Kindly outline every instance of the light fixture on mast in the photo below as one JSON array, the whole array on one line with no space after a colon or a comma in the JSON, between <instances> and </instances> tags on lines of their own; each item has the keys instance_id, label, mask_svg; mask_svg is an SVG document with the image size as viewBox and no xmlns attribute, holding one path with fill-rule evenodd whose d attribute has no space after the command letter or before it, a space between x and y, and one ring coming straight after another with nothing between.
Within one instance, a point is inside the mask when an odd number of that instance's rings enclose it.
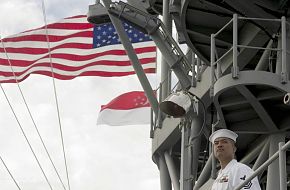
<instances>
[{"instance_id":1,"label":"light fixture on mast","mask_svg":"<svg viewBox=\"0 0 290 190\"><path fill-rule=\"evenodd\" d=\"M176 118L185 116L188 111L189 111L192 104L190 95L187 92L181 91L170 94L163 102L160 103L160 109L165 113Z\"/></svg>"},{"instance_id":2,"label":"light fixture on mast","mask_svg":"<svg viewBox=\"0 0 290 190\"><path fill-rule=\"evenodd\" d=\"M89 5L89 10L87 15L87 19L89 23L95 24L97 25L106 23L111 22L109 17L108 14L107 9L101 4L99 0L96 0L96 3L92 5Z\"/></svg>"}]
</instances>

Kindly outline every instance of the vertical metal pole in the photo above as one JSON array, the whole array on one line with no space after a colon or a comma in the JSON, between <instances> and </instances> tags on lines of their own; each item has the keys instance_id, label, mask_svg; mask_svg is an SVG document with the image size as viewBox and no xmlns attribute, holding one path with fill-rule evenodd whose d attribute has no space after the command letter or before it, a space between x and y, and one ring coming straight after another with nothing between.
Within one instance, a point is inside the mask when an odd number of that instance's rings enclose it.
<instances>
[{"instance_id":1,"label":"vertical metal pole","mask_svg":"<svg viewBox=\"0 0 290 190\"><path fill-rule=\"evenodd\" d=\"M282 150L282 148L285 144L285 142L279 142L279 163L280 179L280 190L287 190L287 180L286 163L286 152Z\"/></svg>"},{"instance_id":2,"label":"vertical metal pole","mask_svg":"<svg viewBox=\"0 0 290 190\"><path fill-rule=\"evenodd\" d=\"M216 179L217 175L216 162L216 160L214 154L214 150L212 144L209 145L212 147L211 150L213 156L212 157L212 165L211 170L212 168L211 173L211 177L212 179ZM212 125L212 132L214 132L214 128Z\"/></svg>"},{"instance_id":3,"label":"vertical metal pole","mask_svg":"<svg viewBox=\"0 0 290 190\"><path fill-rule=\"evenodd\" d=\"M201 138L201 137L197 135L201 135L200 131L202 126L202 123L200 118L201 117L196 114L194 114L192 118L191 129L190 141L189 142L191 146L191 148L189 149L193 150L189 152L191 152L192 159L190 160L192 164L191 163L192 173L192 184L194 185L197 178L198 165L200 148Z\"/></svg>"},{"instance_id":4,"label":"vertical metal pole","mask_svg":"<svg viewBox=\"0 0 290 190\"><path fill-rule=\"evenodd\" d=\"M163 111L162 113L159 107L157 117L158 127L159 128L163 127L162 126L163 114ZM162 85L163 87L163 83L160 83L159 90L159 102L163 101L162 100L163 90Z\"/></svg>"},{"instance_id":5,"label":"vertical metal pole","mask_svg":"<svg viewBox=\"0 0 290 190\"><path fill-rule=\"evenodd\" d=\"M170 190L172 189L171 182L167 166L165 161L164 154L160 153L159 158L159 163L158 161L159 165L160 177L160 182L161 190Z\"/></svg>"},{"instance_id":6,"label":"vertical metal pole","mask_svg":"<svg viewBox=\"0 0 290 190\"><path fill-rule=\"evenodd\" d=\"M172 76L171 78L172 74L172 70L169 70L168 73L168 77L167 75L168 79L168 93L169 95L172 91Z\"/></svg>"},{"instance_id":7,"label":"vertical metal pole","mask_svg":"<svg viewBox=\"0 0 290 190\"><path fill-rule=\"evenodd\" d=\"M214 88L215 76L214 78L215 72L215 39L214 34L211 34L211 59L210 57L211 63L211 82L210 93L210 97L213 97L214 95Z\"/></svg>"},{"instance_id":8,"label":"vertical metal pole","mask_svg":"<svg viewBox=\"0 0 290 190\"><path fill-rule=\"evenodd\" d=\"M181 156L180 175L180 190L191 190L192 186L192 183L190 179L191 175L191 170L189 166L189 157L187 149L189 148L188 144L189 136L189 128L187 123L186 122L182 128L181 151Z\"/></svg>"},{"instance_id":9,"label":"vertical metal pole","mask_svg":"<svg viewBox=\"0 0 290 190\"><path fill-rule=\"evenodd\" d=\"M279 178L280 180L279 169L279 161L277 160L275 160L272 164L268 166L267 181L267 190L280 189ZM277 135L272 135L270 136L270 140L269 157L270 157L276 153L279 150L278 147L279 142L284 142L285 140L285 134L275 134Z\"/></svg>"},{"instance_id":10,"label":"vertical metal pole","mask_svg":"<svg viewBox=\"0 0 290 190\"><path fill-rule=\"evenodd\" d=\"M180 190L180 186L177 172L176 171L176 170L173 159L172 158L167 151L164 154L165 159L169 173L173 186L174 190Z\"/></svg>"},{"instance_id":11,"label":"vertical metal pole","mask_svg":"<svg viewBox=\"0 0 290 190\"><path fill-rule=\"evenodd\" d=\"M168 65L163 55L162 54L161 61L161 81L164 82L164 85L162 85L162 93L163 91L162 100L163 100L168 96L171 89L172 88L168 85L172 83L168 81L172 80L171 79L171 73ZM163 0L163 22L169 33L172 34L172 21L171 16L169 13L169 5L170 1L168 0Z\"/></svg>"},{"instance_id":12,"label":"vertical metal pole","mask_svg":"<svg viewBox=\"0 0 290 190\"><path fill-rule=\"evenodd\" d=\"M211 34L211 82L210 93L210 97L212 101L211 103L213 104L214 92L215 74L215 38L214 34ZM216 177L216 161L213 156L212 163L212 167L211 176L214 180ZM211 132L214 132L214 128L213 131ZM213 119L213 116L212 117ZM213 151L212 152L213 154Z\"/></svg>"},{"instance_id":13,"label":"vertical metal pole","mask_svg":"<svg viewBox=\"0 0 290 190\"><path fill-rule=\"evenodd\" d=\"M238 42L238 18L237 14L234 14L233 17L233 59L232 76L234 78L238 78L238 71L239 73L238 64L237 58L238 56L238 52L237 48Z\"/></svg>"},{"instance_id":14,"label":"vertical metal pole","mask_svg":"<svg viewBox=\"0 0 290 190\"><path fill-rule=\"evenodd\" d=\"M281 33L282 43L282 64L281 81L283 83L287 83L288 79L287 76L286 61L287 52L286 41L287 40L286 37L286 20L285 16L282 16L281 21L281 27L282 35Z\"/></svg>"},{"instance_id":15,"label":"vertical metal pole","mask_svg":"<svg viewBox=\"0 0 290 190\"><path fill-rule=\"evenodd\" d=\"M197 63L196 67L197 67L196 79L199 83L201 80L200 72L201 66L201 60L198 56L197 59Z\"/></svg>"},{"instance_id":16,"label":"vertical metal pole","mask_svg":"<svg viewBox=\"0 0 290 190\"><path fill-rule=\"evenodd\" d=\"M276 64L275 73L279 75L281 75L282 71L282 51L278 51L277 54ZM278 49L282 49L282 36L280 36L282 35L278 36L278 42L277 47Z\"/></svg>"}]
</instances>

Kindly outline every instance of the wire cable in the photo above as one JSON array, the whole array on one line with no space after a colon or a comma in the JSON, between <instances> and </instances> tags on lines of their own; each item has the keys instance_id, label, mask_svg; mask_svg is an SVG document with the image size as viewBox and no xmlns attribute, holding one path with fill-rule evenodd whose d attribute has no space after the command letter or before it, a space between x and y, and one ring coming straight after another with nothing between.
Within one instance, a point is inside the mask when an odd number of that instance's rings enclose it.
<instances>
[{"instance_id":1,"label":"wire cable","mask_svg":"<svg viewBox=\"0 0 290 190\"><path fill-rule=\"evenodd\" d=\"M0 35L0 40L3 48L4 50L4 52L9 64L14 77L14 79L16 82L20 93L23 101L25 105L35 129L39 137L47 155L61 183L64 189L66 190L66 188L55 165L48 150L40 133L37 126L35 121L33 117L27 102L25 98L24 94L21 88L18 80L15 73L11 62L2 39Z\"/></svg>"},{"instance_id":2,"label":"wire cable","mask_svg":"<svg viewBox=\"0 0 290 190\"><path fill-rule=\"evenodd\" d=\"M19 190L21 190L20 186L19 185L15 179L7 166L1 156L0 155L0 159L7 171L12 179Z\"/></svg>"},{"instance_id":3,"label":"wire cable","mask_svg":"<svg viewBox=\"0 0 290 190\"><path fill-rule=\"evenodd\" d=\"M42 8L44 20L45 26L46 37L48 49L48 54L50 62L50 65L52 77L54 92L54 96L56 105L58 120L60 131L62 146L63 155L65 164L66 174L67 179L68 187L69 190L71 189L70 187L70 183L68 170L67 161L65 150L64 142L63 133L60 116L59 106L58 101L56 90L56 87L54 73L52 62L51 52L49 36L48 37L47 22L45 8L44 0L41 0L42 4Z\"/></svg>"},{"instance_id":4,"label":"wire cable","mask_svg":"<svg viewBox=\"0 0 290 190\"><path fill-rule=\"evenodd\" d=\"M44 176L51 190L53 190L53 189L50 182L49 182L48 178L45 173L41 165L39 160L36 155L29 140L28 139L24 130L23 129L22 125L21 125L19 120L10 102L6 93L5 92L3 87L1 83L0 82L0 86L3 93L10 107L11 111L12 111L15 118L18 124L18 125L20 128L24 137L25 137L25 139L29 146L32 153L33 153L34 157L36 160L38 165L42 172L42 173Z\"/></svg>"}]
</instances>

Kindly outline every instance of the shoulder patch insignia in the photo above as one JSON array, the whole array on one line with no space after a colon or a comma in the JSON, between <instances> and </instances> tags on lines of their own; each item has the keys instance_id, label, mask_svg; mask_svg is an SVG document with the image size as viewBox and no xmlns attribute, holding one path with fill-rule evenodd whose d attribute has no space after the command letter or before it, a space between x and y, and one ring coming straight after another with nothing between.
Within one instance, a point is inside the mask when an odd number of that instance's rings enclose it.
<instances>
[{"instance_id":1,"label":"shoulder patch insignia","mask_svg":"<svg viewBox=\"0 0 290 190\"><path fill-rule=\"evenodd\" d=\"M244 189L250 189L252 185L252 182L251 181L242 188Z\"/></svg>"}]
</instances>

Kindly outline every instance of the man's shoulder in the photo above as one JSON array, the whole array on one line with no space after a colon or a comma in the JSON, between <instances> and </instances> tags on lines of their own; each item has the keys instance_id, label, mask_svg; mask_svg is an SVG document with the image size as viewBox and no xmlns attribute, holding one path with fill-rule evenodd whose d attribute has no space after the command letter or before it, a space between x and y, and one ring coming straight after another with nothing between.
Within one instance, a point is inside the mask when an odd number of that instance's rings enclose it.
<instances>
[{"instance_id":1,"label":"man's shoulder","mask_svg":"<svg viewBox=\"0 0 290 190\"><path fill-rule=\"evenodd\" d=\"M249 172L252 173L253 171L248 165L238 162L237 163L236 161L235 166L234 168L239 171L245 172Z\"/></svg>"}]
</instances>

